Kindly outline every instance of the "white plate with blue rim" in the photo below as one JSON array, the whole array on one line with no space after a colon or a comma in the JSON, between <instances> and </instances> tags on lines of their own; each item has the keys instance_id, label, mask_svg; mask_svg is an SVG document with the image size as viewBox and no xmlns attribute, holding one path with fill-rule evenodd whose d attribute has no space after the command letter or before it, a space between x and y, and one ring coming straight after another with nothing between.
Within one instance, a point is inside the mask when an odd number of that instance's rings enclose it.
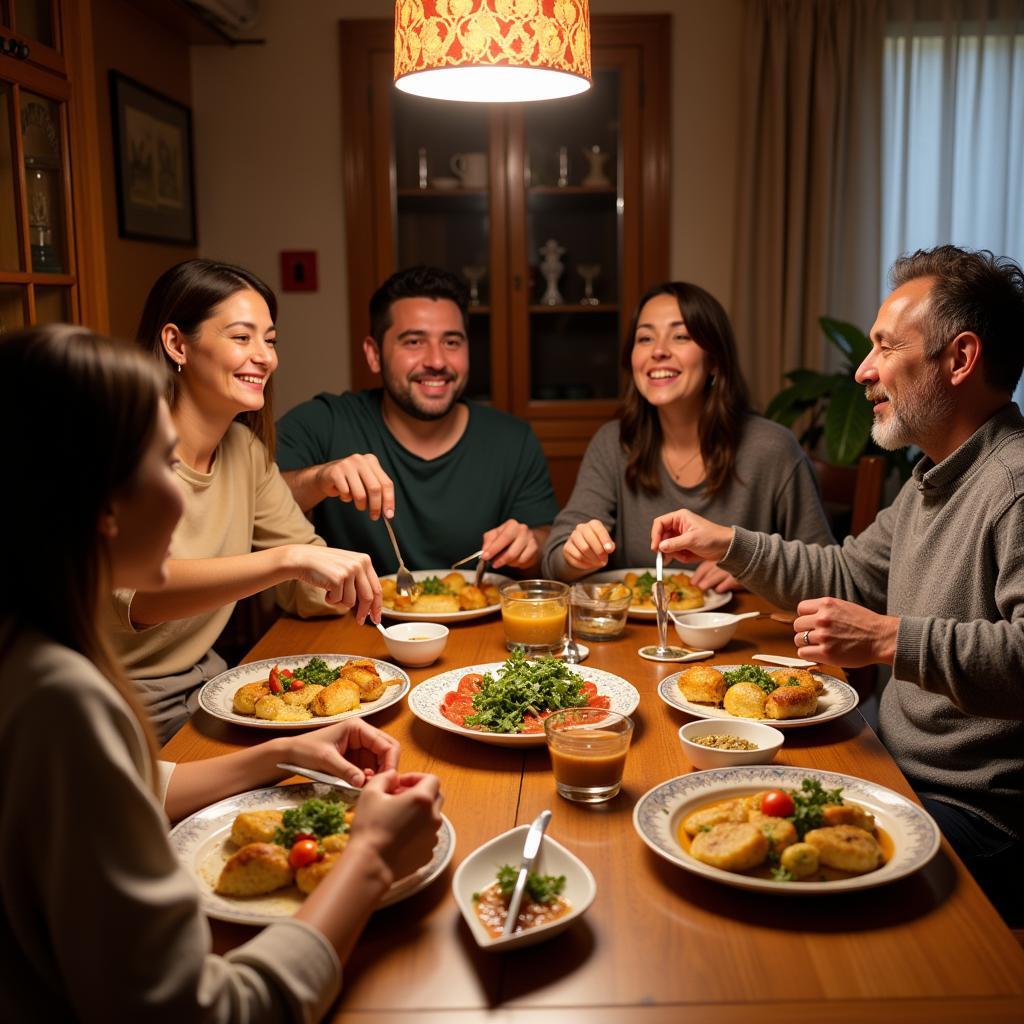
<instances>
[{"instance_id":1,"label":"white plate with blue rim","mask_svg":"<svg viewBox=\"0 0 1024 1024\"><path fill-rule=\"evenodd\" d=\"M634 807L633 824L640 837L658 856L692 873L737 888L787 895L810 895L856 891L887 884L921 869L935 856L941 841L940 831L931 816L917 804L884 786L848 775L789 766L762 765L705 770L671 779L646 792ZM865 874L825 881L782 881L721 869L699 861L686 850L678 835L682 822L690 814L706 805L750 795L766 789L799 789L804 779L815 779L827 790L842 789L842 798L869 810L892 844L891 852L883 865Z\"/></svg>"},{"instance_id":2,"label":"white plate with blue rim","mask_svg":"<svg viewBox=\"0 0 1024 1024\"><path fill-rule=\"evenodd\" d=\"M382 616L399 621L421 621L445 624L467 621L487 616L500 610L500 602L493 602L482 608L468 609L450 612L433 612L409 610L402 610L386 607L382 608ZM451 569L428 569L411 571L413 576L417 582L433 577L442 579L451 573ZM510 581L510 577L503 575L490 572L484 574L482 582L484 586L500 587L502 583ZM473 583L474 573L459 572L467 584ZM381 576L382 580L395 580L395 574Z\"/></svg>"},{"instance_id":3,"label":"white plate with blue rim","mask_svg":"<svg viewBox=\"0 0 1024 1024\"><path fill-rule=\"evenodd\" d=\"M230 838L231 826L239 813L257 810L288 810L311 798L334 800L338 792L327 785L311 783L266 788L242 793L225 799L195 813L178 824L169 834L171 845L186 868L198 880L201 908L211 918L249 925L262 926L293 915L306 898L295 885L261 896L240 897L222 896L215 892L216 883L225 863L239 848ZM453 856L455 845L455 831L449 820L443 816L431 860L416 872L396 881L381 900L380 906L384 907L409 897L425 888L443 872Z\"/></svg>"},{"instance_id":4,"label":"white plate with blue rim","mask_svg":"<svg viewBox=\"0 0 1024 1024\"><path fill-rule=\"evenodd\" d=\"M654 575L654 567L633 567L595 573L580 581L589 583L622 582L627 573L634 573L639 577L645 574ZM732 600L733 595L731 591L720 593L708 588L703 594L704 602L700 607L684 609L689 612L712 611L725 606ZM639 618L656 619L656 610L652 604L631 605L628 610L629 615ZM681 568L665 569L665 578L684 573ZM670 609L679 611L683 609Z\"/></svg>"}]
</instances>

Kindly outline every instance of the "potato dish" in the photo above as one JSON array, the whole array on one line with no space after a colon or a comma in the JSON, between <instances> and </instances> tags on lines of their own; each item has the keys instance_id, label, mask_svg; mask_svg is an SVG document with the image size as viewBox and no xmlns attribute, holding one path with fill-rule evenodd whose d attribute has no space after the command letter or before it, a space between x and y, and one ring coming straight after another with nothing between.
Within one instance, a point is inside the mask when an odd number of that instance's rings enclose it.
<instances>
[{"instance_id":1,"label":"potato dish","mask_svg":"<svg viewBox=\"0 0 1024 1024\"><path fill-rule=\"evenodd\" d=\"M678 611L699 609L705 605L703 590L691 584L689 576L683 572L664 577L665 590L669 609ZM655 577L651 571L639 575L632 571L625 575L622 582L632 590L631 608L654 609L653 588Z\"/></svg>"},{"instance_id":2,"label":"potato dish","mask_svg":"<svg viewBox=\"0 0 1024 1024\"><path fill-rule=\"evenodd\" d=\"M832 881L873 872L893 855L892 841L876 824L872 814L860 806L842 800L841 789L827 791L814 779L804 779L800 790L769 790L709 804L685 816L678 829L679 842L695 859L722 870L753 875L778 881Z\"/></svg>"},{"instance_id":3,"label":"potato dish","mask_svg":"<svg viewBox=\"0 0 1024 1024\"><path fill-rule=\"evenodd\" d=\"M311 893L339 859L348 841L348 833L354 811L344 803L311 798L299 806L285 811L270 809L242 812L235 818L227 845L232 852L223 866L214 888L219 895L231 897L247 897L262 896L293 885L303 894Z\"/></svg>"},{"instance_id":4,"label":"potato dish","mask_svg":"<svg viewBox=\"0 0 1024 1024\"><path fill-rule=\"evenodd\" d=\"M304 722L319 717L330 717L358 709L362 703L374 701L383 695L387 685L380 676L376 664L370 659L355 659L335 668L328 667L322 659L312 658L307 664L294 670L273 667L267 680L245 684L234 692L231 709L236 713L276 722Z\"/></svg>"},{"instance_id":5,"label":"potato dish","mask_svg":"<svg viewBox=\"0 0 1024 1024\"><path fill-rule=\"evenodd\" d=\"M430 576L417 582L413 597L398 595L395 579L381 579L384 607L396 611L426 614L452 613L496 606L501 602L497 588L491 584L478 588L457 572L452 572L443 577Z\"/></svg>"},{"instance_id":6,"label":"potato dish","mask_svg":"<svg viewBox=\"0 0 1024 1024\"><path fill-rule=\"evenodd\" d=\"M680 692L686 701L720 707L735 717L778 720L808 717L816 714L819 694L825 689L822 680L804 669L783 669L768 671L753 665L743 665L725 673L706 665L691 668L681 673L678 682Z\"/></svg>"}]
</instances>

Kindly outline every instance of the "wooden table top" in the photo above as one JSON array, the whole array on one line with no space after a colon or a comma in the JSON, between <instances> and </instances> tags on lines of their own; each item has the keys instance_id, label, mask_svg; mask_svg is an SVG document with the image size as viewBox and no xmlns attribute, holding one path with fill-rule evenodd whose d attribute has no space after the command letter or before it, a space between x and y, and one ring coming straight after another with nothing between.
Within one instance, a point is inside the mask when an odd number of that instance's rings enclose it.
<instances>
[{"instance_id":1,"label":"wooden table top","mask_svg":"<svg viewBox=\"0 0 1024 1024\"><path fill-rule=\"evenodd\" d=\"M631 619L623 639L593 644L586 664L628 678L642 695L621 794L608 804L586 807L557 797L545 749L493 747L439 730L414 718L404 701L371 718L402 743L402 769L439 774L458 843L451 867L425 891L374 915L346 968L344 990L331 1019L349 1022L465 1022L576 1021L601 1024L633 1019L651 1024L687 1019L727 1024L757 1014L758 1021L1017 1021L1024 1019L1024 952L944 839L939 855L920 872L891 884L853 894L797 898L746 892L697 877L656 857L632 827L632 806L648 788L691 770L675 732L689 717L665 705L656 694L659 680L682 667L640 660L636 648L656 641L654 625ZM555 812L549 833L583 859L597 878L597 898L587 913L558 938L510 955L479 951L450 893L451 873L469 852L511 827L530 822L546 806ZM910 786L858 710L828 724L788 731L776 763L840 772L871 780L912 798ZM246 660L293 654L343 652L387 659L382 636L347 617L336 620L278 620ZM409 670L413 685L447 669L502 660L506 656L500 620L497 616L453 626L443 658L427 669ZM201 712L164 747L163 759L187 762L264 740L268 733L226 724ZM735 639L709 663L736 663L760 652L794 654L791 628L766 618L742 622ZM252 937L250 928L212 921L216 949L222 952ZM729 610L743 611L768 607L753 595L739 594Z\"/></svg>"}]
</instances>

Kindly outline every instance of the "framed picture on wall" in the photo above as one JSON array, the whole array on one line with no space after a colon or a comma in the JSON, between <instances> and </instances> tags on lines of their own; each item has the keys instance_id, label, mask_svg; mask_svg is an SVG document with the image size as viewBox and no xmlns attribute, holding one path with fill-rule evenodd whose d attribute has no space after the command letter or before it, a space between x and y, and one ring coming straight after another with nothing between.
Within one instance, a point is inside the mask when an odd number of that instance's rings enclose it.
<instances>
[{"instance_id":1,"label":"framed picture on wall","mask_svg":"<svg viewBox=\"0 0 1024 1024\"><path fill-rule=\"evenodd\" d=\"M121 237L195 246L196 240L191 120L189 108L118 72L110 71L110 86L119 233Z\"/></svg>"}]
</instances>

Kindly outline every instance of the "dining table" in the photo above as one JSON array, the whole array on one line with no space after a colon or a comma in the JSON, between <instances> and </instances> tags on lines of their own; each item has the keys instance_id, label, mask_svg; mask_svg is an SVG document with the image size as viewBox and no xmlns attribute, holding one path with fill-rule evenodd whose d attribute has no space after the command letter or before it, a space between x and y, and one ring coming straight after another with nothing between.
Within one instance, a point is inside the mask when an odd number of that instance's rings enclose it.
<instances>
[{"instance_id":1,"label":"dining table","mask_svg":"<svg viewBox=\"0 0 1024 1024\"><path fill-rule=\"evenodd\" d=\"M405 699L375 714L369 721L401 742L401 770L437 774L456 839L453 862L420 893L375 913L344 968L343 990L326 1019L353 1024L506 1024L558 1022L665 1024L685 1021L736 1024L860 1022L1011 1022L1024 1021L1024 950L944 838L934 859L902 880L857 891L798 896L741 890L687 871L653 853L633 828L633 806L648 789L692 771L678 737L679 726L693 719L658 698L658 682L686 665L643 660L637 649L657 642L653 622L631 616L621 637L605 642L589 641L587 664L628 680L641 694L620 793L605 804L579 805L558 796L545 746L498 747L440 729L414 716ZM597 881L597 897L586 913L548 942L504 954L479 949L452 896L452 873L469 853L513 827L528 824L545 808L553 812L548 834L585 862ZM896 763L857 708L837 719L787 731L775 763L855 776L917 800ZM279 618L252 649L245 661L303 654L347 654L389 660L382 636L348 615L330 619ZM739 664L760 653L795 655L792 627L761 598L737 592L728 610L764 613L741 623L731 643L701 664ZM436 664L408 671L413 687L440 672L506 659L502 619L497 613L451 625L448 643ZM178 762L202 759L258 743L274 733L232 724L201 711L162 748L161 759ZM223 953L253 937L252 927L212 920L214 949ZM838 666L821 666L824 672L844 679Z\"/></svg>"}]
</instances>

